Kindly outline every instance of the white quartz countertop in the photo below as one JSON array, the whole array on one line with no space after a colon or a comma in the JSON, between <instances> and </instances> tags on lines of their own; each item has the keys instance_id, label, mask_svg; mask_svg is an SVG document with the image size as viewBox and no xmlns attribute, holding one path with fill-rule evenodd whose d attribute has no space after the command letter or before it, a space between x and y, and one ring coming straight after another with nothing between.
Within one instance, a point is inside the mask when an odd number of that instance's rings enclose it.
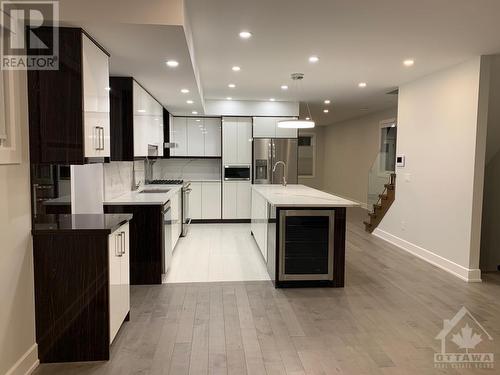
<instances>
[{"instance_id":1,"label":"white quartz countertop","mask_svg":"<svg viewBox=\"0 0 500 375\"><path fill-rule=\"evenodd\" d=\"M158 185L153 185L142 186L136 191L129 191L113 199L104 201L103 204L107 205L163 205L168 201L178 192L182 189L182 185ZM140 193L144 190L164 190L169 188L169 191L165 193Z\"/></svg>"},{"instance_id":2,"label":"white quartz countertop","mask_svg":"<svg viewBox=\"0 0 500 375\"><path fill-rule=\"evenodd\" d=\"M261 185L252 185L252 189L259 193L261 195L270 203L275 206L298 207L356 207L360 204L313 188L302 185L298 185L292 184L285 187L281 185Z\"/></svg>"}]
</instances>

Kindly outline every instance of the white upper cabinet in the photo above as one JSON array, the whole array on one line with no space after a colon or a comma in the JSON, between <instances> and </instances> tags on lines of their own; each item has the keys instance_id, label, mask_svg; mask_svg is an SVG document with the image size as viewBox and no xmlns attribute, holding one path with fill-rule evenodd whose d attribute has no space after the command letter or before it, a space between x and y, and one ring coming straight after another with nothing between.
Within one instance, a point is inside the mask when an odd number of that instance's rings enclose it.
<instances>
[{"instance_id":1,"label":"white upper cabinet","mask_svg":"<svg viewBox=\"0 0 500 375\"><path fill-rule=\"evenodd\" d=\"M102 112L109 113L110 109L109 92L109 57L100 48L85 35L83 33L82 38L83 87L84 91L84 112Z\"/></svg>"},{"instance_id":2,"label":"white upper cabinet","mask_svg":"<svg viewBox=\"0 0 500 375\"><path fill-rule=\"evenodd\" d=\"M133 83L133 106L134 128L134 157L143 157L147 156L150 148L156 148L158 152L158 156L163 156L163 107L143 88L135 81Z\"/></svg>"},{"instance_id":3,"label":"white upper cabinet","mask_svg":"<svg viewBox=\"0 0 500 375\"><path fill-rule=\"evenodd\" d=\"M204 121L205 137L204 141L205 147L205 156L210 157L221 157L221 118L205 118Z\"/></svg>"},{"instance_id":4,"label":"white upper cabinet","mask_svg":"<svg viewBox=\"0 0 500 375\"><path fill-rule=\"evenodd\" d=\"M276 134L276 122L275 118L269 117L253 117L253 136L256 138L275 138Z\"/></svg>"},{"instance_id":5,"label":"white upper cabinet","mask_svg":"<svg viewBox=\"0 0 500 375\"><path fill-rule=\"evenodd\" d=\"M223 164L226 165L250 165L252 162L252 118L247 118L225 117L223 123Z\"/></svg>"},{"instance_id":6,"label":"white upper cabinet","mask_svg":"<svg viewBox=\"0 0 500 375\"><path fill-rule=\"evenodd\" d=\"M170 143L173 143L175 145L170 150L170 156L187 156L187 117L173 117L170 128Z\"/></svg>"},{"instance_id":7,"label":"white upper cabinet","mask_svg":"<svg viewBox=\"0 0 500 375\"><path fill-rule=\"evenodd\" d=\"M238 118L238 164L252 164L252 148L253 144L252 125L252 118Z\"/></svg>"},{"instance_id":8,"label":"white upper cabinet","mask_svg":"<svg viewBox=\"0 0 500 375\"><path fill-rule=\"evenodd\" d=\"M180 156L199 157L221 157L221 119L217 118L173 117L170 128L170 143L175 144L170 150L170 155L176 157Z\"/></svg>"},{"instance_id":9,"label":"white upper cabinet","mask_svg":"<svg viewBox=\"0 0 500 375\"><path fill-rule=\"evenodd\" d=\"M286 129L278 127L278 121L286 119L290 119L290 117L253 117L253 137L258 138L298 138L298 133L297 129Z\"/></svg>"},{"instance_id":10,"label":"white upper cabinet","mask_svg":"<svg viewBox=\"0 0 500 375\"><path fill-rule=\"evenodd\" d=\"M109 80L109 57L96 44L83 34L82 37L82 63L83 85L84 130L84 151L85 157L110 157L110 121Z\"/></svg>"},{"instance_id":11,"label":"white upper cabinet","mask_svg":"<svg viewBox=\"0 0 500 375\"><path fill-rule=\"evenodd\" d=\"M224 165L238 164L238 122L237 118L231 117L225 117L223 120L223 131L222 135L223 141L223 152L222 159Z\"/></svg>"},{"instance_id":12,"label":"white upper cabinet","mask_svg":"<svg viewBox=\"0 0 500 375\"><path fill-rule=\"evenodd\" d=\"M225 117L223 127L222 138L224 146L223 149L224 153L222 160L224 165L239 165L252 164L252 119L248 117Z\"/></svg>"},{"instance_id":13,"label":"white upper cabinet","mask_svg":"<svg viewBox=\"0 0 500 375\"><path fill-rule=\"evenodd\" d=\"M200 157L205 156L205 133L204 122L202 118L187 118L187 155L190 156Z\"/></svg>"}]
</instances>

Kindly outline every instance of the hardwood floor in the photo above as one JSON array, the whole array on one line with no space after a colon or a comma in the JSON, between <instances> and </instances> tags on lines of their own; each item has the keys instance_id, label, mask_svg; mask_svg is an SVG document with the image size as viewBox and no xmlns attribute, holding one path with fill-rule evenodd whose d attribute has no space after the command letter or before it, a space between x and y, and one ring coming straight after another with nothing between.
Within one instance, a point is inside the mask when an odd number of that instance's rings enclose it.
<instances>
[{"instance_id":1,"label":"hardwood floor","mask_svg":"<svg viewBox=\"0 0 500 375\"><path fill-rule=\"evenodd\" d=\"M169 375L186 374L284 374L288 375L323 374L387 375L424 374L498 374L500 363L496 364L496 370L434 369L434 353L441 348L435 337L442 328L443 319L451 319L462 306L466 306L494 339L492 349L500 359L500 277L496 274L485 275L483 283L468 284L366 233L362 227L363 212L350 209L348 213L346 275L346 286L342 289L321 288L311 289L274 289L269 281L175 284L132 287L131 320L123 326L113 346L109 363L41 365L34 374L76 375L133 374Z\"/></svg>"}]
</instances>

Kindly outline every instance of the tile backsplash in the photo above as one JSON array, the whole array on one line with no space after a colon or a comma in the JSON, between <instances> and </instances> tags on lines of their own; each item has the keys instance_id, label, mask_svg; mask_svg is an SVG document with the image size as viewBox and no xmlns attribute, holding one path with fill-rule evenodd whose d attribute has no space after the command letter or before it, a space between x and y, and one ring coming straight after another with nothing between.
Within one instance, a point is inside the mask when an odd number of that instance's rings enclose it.
<instances>
[{"instance_id":1,"label":"tile backsplash","mask_svg":"<svg viewBox=\"0 0 500 375\"><path fill-rule=\"evenodd\" d=\"M104 200L111 200L121 195L126 192L131 190L132 186L132 180L133 162L112 162L104 164ZM136 184L140 181L144 183L144 161L135 161Z\"/></svg>"},{"instance_id":2,"label":"tile backsplash","mask_svg":"<svg viewBox=\"0 0 500 375\"><path fill-rule=\"evenodd\" d=\"M221 163L220 159L158 159L153 166L153 179L179 179L195 181L212 180L221 180ZM132 178L133 162L112 162L104 164L104 200L111 200L131 190L132 186ZM144 184L145 174L145 165L143 160L134 161L135 165L135 181Z\"/></svg>"},{"instance_id":3,"label":"tile backsplash","mask_svg":"<svg viewBox=\"0 0 500 375\"><path fill-rule=\"evenodd\" d=\"M153 167L153 175L155 179L169 179L198 180L220 180L221 176L221 163L220 159L161 159L156 161Z\"/></svg>"}]
</instances>

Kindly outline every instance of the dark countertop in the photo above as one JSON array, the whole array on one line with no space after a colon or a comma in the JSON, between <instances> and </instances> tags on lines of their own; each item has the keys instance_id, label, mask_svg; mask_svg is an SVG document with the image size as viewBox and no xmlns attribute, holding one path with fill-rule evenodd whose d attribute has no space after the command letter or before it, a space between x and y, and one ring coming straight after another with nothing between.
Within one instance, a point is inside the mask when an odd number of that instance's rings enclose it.
<instances>
[{"instance_id":1,"label":"dark countertop","mask_svg":"<svg viewBox=\"0 0 500 375\"><path fill-rule=\"evenodd\" d=\"M133 216L132 214L55 214L53 215L41 215L36 217L33 224L32 233L34 235L46 234L63 233L86 232L109 234L116 230L122 225L131 220Z\"/></svg>"}]
</instances>

